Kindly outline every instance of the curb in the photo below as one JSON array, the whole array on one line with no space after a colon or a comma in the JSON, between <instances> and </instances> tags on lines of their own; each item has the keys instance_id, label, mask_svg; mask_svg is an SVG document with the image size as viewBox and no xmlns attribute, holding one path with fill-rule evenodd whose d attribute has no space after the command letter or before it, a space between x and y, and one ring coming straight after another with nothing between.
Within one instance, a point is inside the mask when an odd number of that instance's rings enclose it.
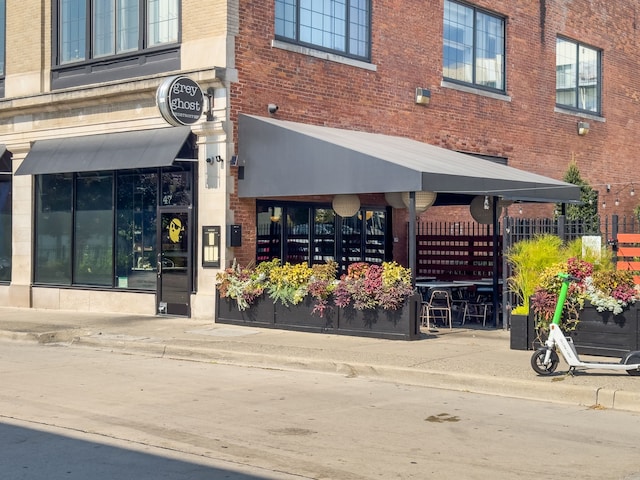
<instances>
[{"instance_id":1,"label":"curb","mask_svg":"<svg viewBox=\"0 0 640 480\"><path fill-rule=\"evenodd\" d=\"M92 337L82 337L73 342L73 345L110 350L131 354L145 354L174 359L207 362L257 368L270 368L300 371L312 371L343 375L347 377L363 377L377 380L424 387L480 394L582 406L590 408L601 408L640 412L640 393L604 389L600 387L564 385L533 380L521 380L485 375L450 373L429 370L350 362L339 362L323 359L313 359L281 355L188 346L179 346L166 343L149 342L132 340L106 341Z\"/></svg>"},{"instance_id":2,"label":"curb","mask_svg":"<svg viewBox=\"0 0 640 480\"><path fill-rule=\"evenodd\" d=\"M550 383L539 377L529 380L523 380L487 375L437 371L424 369L338 361L260 352L261 353L195 346L182 346L144 336L88 334L80 328L36 333L0 330L0 339L51 345L58 344L103 350L117 353L152 356L171 359L215 363L253 368L267 368L298 371L311 371L355 377L362 377L389 382L454 391L574 405L587 407L640 412L640 392L632 392L588 386L564 385L558 382Z\"/></svg>"}]
</instances>

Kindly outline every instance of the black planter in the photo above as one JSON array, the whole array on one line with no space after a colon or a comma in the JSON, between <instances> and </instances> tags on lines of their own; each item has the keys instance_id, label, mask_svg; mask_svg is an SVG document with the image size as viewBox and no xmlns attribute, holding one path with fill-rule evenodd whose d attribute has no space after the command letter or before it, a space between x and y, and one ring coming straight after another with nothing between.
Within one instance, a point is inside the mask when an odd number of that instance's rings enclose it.
<instances>
[{"instance_id":1,"label":"black planter","mask_svg":"<svg viewBox=\"0 0 640 480\"><path fill-rule=\"evenodd\" d=\"M337 315L337 309L328 306L323 313L322 317L317 313L313 313L315 306L315 302L312 298L307 296L303 301L296 305L285 306L280 303L275 304L275 313L274 324L275 328L289 329L307 331L317 331L332 332L335 327L334 321Z\"/></svg>"},{"instance_id":2,"label":"black planter","mask_svg":"<svg viewBox=\"0 0 640 480\"><path fill-rule=\"evenodd\" d=\"M313 314L314 302L311 297L297 305L284 306L278 303L274 304L270 298L263 296L247 310L239 311L235 301L227 298L220 298L216 291L216 323L257 326L290 330L331 333L337 334L406 340L414 340L420 338L418 313L420 302L420 296L416 295L409 298L401 309L395 310L376 309L372 310L355 310L349 307L343 309L329 305L321 318L317 313Z\"/></svg>"},{"instance_id":3,"label":"black planter","mask_svg":"<svg viewBox=\"0 0 640 480\"><path fill-rule=\"evenodd\" d=\"M238 309L237 303L234 299L226 298L221 298L216 291L216 299L215 314L216 322L220 319L224 319L227 321L219 323L225 323L245 325L249 324L257 326L269 326L274 322L275 306L272 300L266 294L255 300L251 307L242 311Z\"/></svg>"},{"instance_id":4,"label":"black planter","mask_svg":"<svg viewBox=\"0 0 640 480\"><path fill-rule=\"evenodd\" d=\"M579 322L575 330L569 333L578 354L603 356L608 357L621 357L629 351L640 350L640 331L638 323L640 308L639 303L629 306L618 316L609 311L599 312L587 301L584 308L579 313ZM537 349L541 344L535 330L535 321L531 313L526 319L527 343L527 349ZM514 329L514 316L512 316L511 349L521 349L524 336L523 332L522 319L516 319L516 325Z\"/></svg>"},{"instance_id":5,"label":"black planter","mask_svg":"<svg viewBox=\"0 0 640 480\"><path fill-rule=\"evenodd\" d=\"M510 349L519 350L527 350L531 349L531 344L529 334L529 319L528 315L517 315L512 314L510 317Z\"/></svg>"},{"instance_id":6,"label":"black planter","mask_svg":"<svg viewBox=\"0 0 640 480\"><path fill-rule=\"evenodd\" d=\"M579 354L595 355L611 357L622 357L627 351L640 350L638 322L638 315L640 305L634 304L628 307L620 315L614 315L611 311L599 312L592 305L587 302L584 309L580 311L580 320L575 331L570 333Z\"/></svg>"},{"instance_id":7,"label":"black planter","mask_svg":"<svg viewBox=\"0 0 640 480\"><path fill-rule=\"evenodd\" d=\"M338 329L343 333L352 335L393 338L400 334L408 335L410 339L418 338L420 334L418 322L418 310L421 300L420 296L414 296L409 299L401 309L395 310L374 309L356 310L350 306L338 310Z\"/></svg>"}]
</instances>

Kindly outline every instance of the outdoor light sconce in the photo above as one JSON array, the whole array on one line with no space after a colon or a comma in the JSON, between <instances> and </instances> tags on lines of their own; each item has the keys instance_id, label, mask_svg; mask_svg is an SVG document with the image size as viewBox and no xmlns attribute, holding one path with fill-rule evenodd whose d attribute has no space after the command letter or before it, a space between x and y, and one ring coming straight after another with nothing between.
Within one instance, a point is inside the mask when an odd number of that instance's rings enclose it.
<instances>
[{"instance_id":1,"label":"outdoor light sconce","mask_svg":"<svg viewBox=\"0 0 640 480\"><path fill-rule=\"evenodd\" d=\"M418 87L417 89L416 87L415 98L415 102L416 104L427 105L430 103L431 91L423 88Z\"/></svg>"},{"instance_id":2,"label":"outdoor light sconce","mask_svg":"<svg viewBox=\"0 0 640 480\"><path fill-rule=\"evenodd\" d=\"M578 135L583 136L587 135L589 131L589 123L581 121L577 123L577 127Z\"/></svg>"}]
</instances>

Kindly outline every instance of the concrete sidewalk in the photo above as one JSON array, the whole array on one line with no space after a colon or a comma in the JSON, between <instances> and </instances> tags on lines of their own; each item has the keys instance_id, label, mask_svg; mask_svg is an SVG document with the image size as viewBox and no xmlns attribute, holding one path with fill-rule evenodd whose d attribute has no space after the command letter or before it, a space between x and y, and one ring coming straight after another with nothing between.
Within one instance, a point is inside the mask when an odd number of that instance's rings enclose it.
<instances>
[{"instance_id":1,"label":"concrete sidewalk","mask_svg":"<svg viewBox=\"0 0 640 480\"><path fill-rule=\"evenodd\" d=\"M464 328L441 328L436 332L423 331L421 340L407 341L377 339L216 324L212 321L170 317L140 316L0 307L0 341L25 341L102 349L117 352L257 367L320 371L345 375L370 377L380 380L454 390L640 412L640 377L633 377L624 372L597 370L566 375L568 366L562 361L556 373L550 376L537 376L530 367L531 351L510 350L509 333L503 330Z\"/></svg>"}]
</instances>

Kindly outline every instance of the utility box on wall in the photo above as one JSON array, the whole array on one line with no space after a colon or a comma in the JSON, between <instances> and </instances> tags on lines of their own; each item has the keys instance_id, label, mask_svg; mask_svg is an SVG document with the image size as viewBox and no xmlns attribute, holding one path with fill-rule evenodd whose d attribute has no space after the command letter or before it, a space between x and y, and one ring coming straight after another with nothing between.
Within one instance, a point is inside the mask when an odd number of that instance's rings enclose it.
<instances>
[{"instance_id":1,"label":"utility box on wall","mask_svg":"<svg viewBox=\"0 0 640 480\"><path fill-rule=\"evenodd\" d=\"M241 225L233 224L235 225L229 225L228 228L227 242L229 247L240 247L242 244L242 230Z\"/></svg>"}]
</instances>

